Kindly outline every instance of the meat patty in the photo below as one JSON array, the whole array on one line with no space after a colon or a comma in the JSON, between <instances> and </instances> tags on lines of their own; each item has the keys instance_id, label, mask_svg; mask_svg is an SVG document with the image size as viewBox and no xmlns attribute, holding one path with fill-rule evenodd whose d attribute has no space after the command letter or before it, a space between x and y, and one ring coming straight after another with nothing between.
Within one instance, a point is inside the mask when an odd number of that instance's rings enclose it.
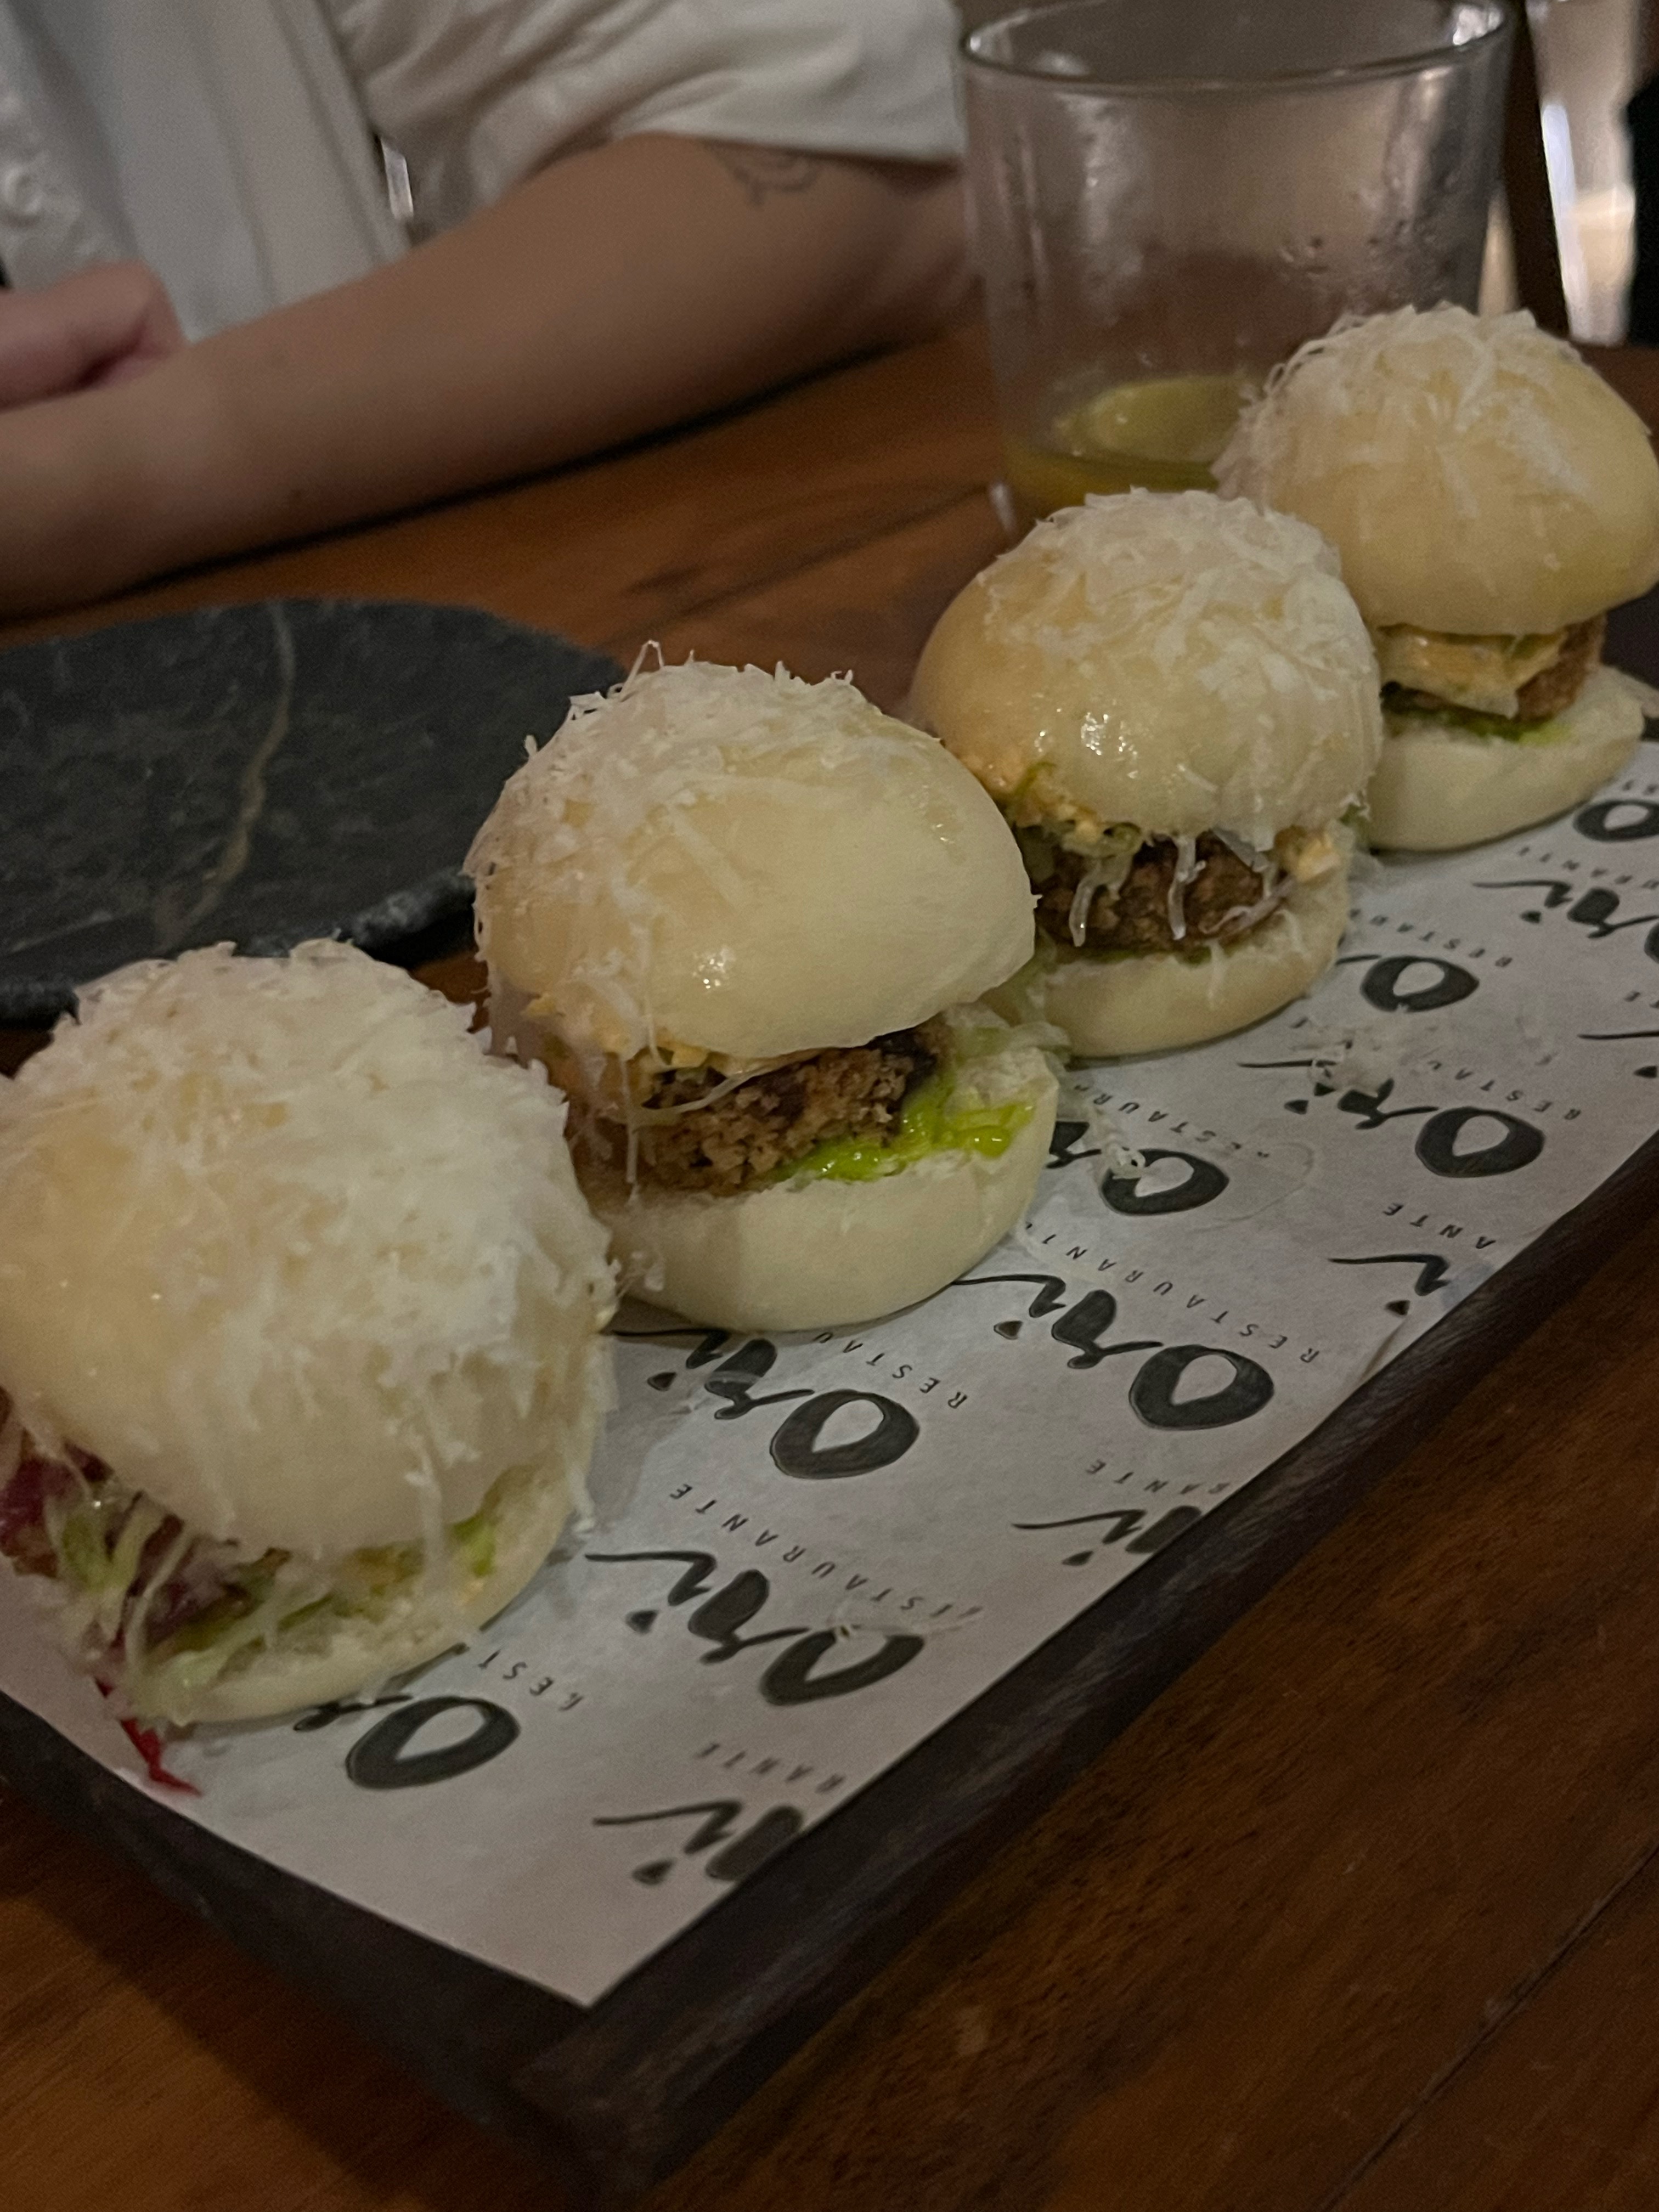
<instances>
[{"instance_id":1,"label":"meat patty","mask_svg":"<svg viewBox=\"0 0 1659 2212\"><path fill-rule=\"evenodd\" d=\"M1171 839L1150 839L1134 855L1127 878L1115 892L1102 887L1091 902L1085 925L1085 948L1094 952L1161 952L1233 939L1250 926L1243 917L1259 905L1266 892L1265 879L1212 833L1204 833L1196 842L1197 872L1184 884L1179 907L1185 921L1185 935L1177 939L1170 918L1170 896L1178 863L1177 848ZM1047 934L1062 945L1074 944L1069 923L1074 896L1090 863L1081 855L1050 846L1054 872L1041 884L1036 920Z\"/></svg>"},{"instance_id":2,"label":"meat patty","mask_svg":"<svg viewBox=\"0 0 1659 2212\"><path fill-rule=\"evenodd\" d=\"M1544 720L1565 710L1577 698L1601 659L1606 634L1606 615L1600 615L1567 629L1557 659L1518 690L1516 726ZM1460 714L1465 710L1431 692L1389 686L1390 702L1417 712Z\"/></svg>"},{"instance_id":3,"label":"meat patty","mask_svg":"<svg viewBox=\"0 0 1659 2212\"><path fill-rule=\"evenodd\" d=\"M1573 702L1601 659L1607 627L1606 615L1601 615L1568 629L1557 661L1522 686L1518 694L1518 720L1543 720L1561 712Z\"/></svg>"},{"instance_id":4,"label":"meat patty","mask_svg":"<svg viewBox=\"0 0 1659 2212\"><path fill-rule=\"evenodd\" d=\"M704 1108L694 1103L724 1080L708 1068L664 1073L643 1103L649 1109L692 1106L672 1119L643 1121L637 1133L638 1160L645 1175L660 1187L732 1195L754 1187L828 1140L880 1136L891 1127L906 1095L934 1072L945 1040L935 1024L880 1037L863 1046L824 1050L755 1075ZM613 1158L619 1158L623 1137L612 1123L608 1130Z\"/></svg>"}]
</instances>

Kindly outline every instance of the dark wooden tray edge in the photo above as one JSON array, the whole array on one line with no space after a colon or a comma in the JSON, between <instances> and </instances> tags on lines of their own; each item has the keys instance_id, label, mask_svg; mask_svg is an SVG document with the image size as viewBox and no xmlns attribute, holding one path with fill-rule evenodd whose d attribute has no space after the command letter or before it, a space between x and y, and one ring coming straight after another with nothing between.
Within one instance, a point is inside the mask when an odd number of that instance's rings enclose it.
<instances>
[{"instance_id":1,"label":"dark wooden tray edge","mask_svg":"<svg viewBox=\"0 0 1659 2212\"><path fill-rule=\"evenodd\" d=\"M1486 1372L1596 1272L1659 1200L1659 1136L1362 1388L1300 1444L1064 1629L884 1775L744 1884L742 1909L708 1914L638 1970L520 2073L517 2087L560 2123L594 2176L596 2203L621 2206L679 2165L957 1891L1418 1445Z\"/></svg>"},{"instance_id":2,"label":"dark wooden tray edge","mask_svg":"<svg viewBox=\"0 0 1659 2212\"><path fill-rule=\"evenodd\" d=\"M63 1826L100 1846L118 1845L157 1887L249 1954L338 2008L474 2123L517 2141L578 2188L586 2184L554 2123L513 2091L511 2077L582 2016L569 2002L385 1919L212 1834L105 1769L27 1709L0 1695L0 1775Z\"/></svg>"},{"instance_id":3,"label":"dark wooden tray edge","mask_svg":"<svg viewBox=\"0 0 1659 2212\"><path fill-rule=\"evenodd\" d=\"M1103 1748L1344 1517L1494 1364L1585 1281L1659 1200L1658 1137L1243 1491L1066 1626L821 1826L811 1830L713 1910L588 2011L392 1923L222 1840L111 1774L25 1709L0 1696L0 1772L69 1828L125 1850L158 1886L263 1961L335 2004L468 2118L546 2160L584 2204L622 2207L675 2168Z\"/></svg>"}]
</instances>

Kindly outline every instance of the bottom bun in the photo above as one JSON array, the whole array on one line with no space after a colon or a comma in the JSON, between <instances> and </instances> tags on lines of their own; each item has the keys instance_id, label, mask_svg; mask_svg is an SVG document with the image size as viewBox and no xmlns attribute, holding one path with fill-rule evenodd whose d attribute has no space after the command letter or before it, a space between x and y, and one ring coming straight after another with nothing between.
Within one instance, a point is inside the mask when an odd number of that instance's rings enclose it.
<instances>
[{"instance_id":1,"label":"bottom bun","mask_svg":"<svg viewBox=\"0 0 1659 2212\"><path fill-rule=\"evenodd\" d=\"M1474 735L1454 722L1415 716L1395 718L1366 800L1370 842L1381 848L1425 851L1453 849L1486 842L1547 819L1581 801L1628 764L1641 739L1644 720L1644 689L1620 672L1598 667L1571 707L1525 738Z\"/></svg>"},{"instance_id":2,"label":"bottom bun","mask_svg":"<svg viewBox=\"0 0 1659 2212\"><path fill-rule=\"evenodd\" d=\"M295 1632L230 1669L204 1691L170 1691L163 1674L159 1694L145 1699L143 1717L179 1723L250 1721L328 1704L384 1683L442 1656L503 1609L531 1581L560 1537L572 1514L571 1491L562 1475L526 1481L505 1501L497 1529L497 1558L490 1575L460 1592L416 1589L382 1620L343 1615L311 1638Z\"/></svg>"},{"instance_id":3,"label":"bottom bun","mask_svg":"<svg viewBox=\"0 0 1659 2212\"><path fill-rule=\"evenodd\" d=\"M321 1705L379 1686L443 1655L497 1614L531 1583L569 1522L575 1497L586 1496L584 1477L600 1419L610 1404L609 1369L597 1358L590 1362L588 1388L565 1439L562 1468L509 1471L494 1488L495 1558L488 1575L474 1578L456 1562L453 1577L415 1580L377 1620L355 1613L316 1618L278 1636L271 1646L238 1655L217 1679L197 1689L161 1662L131 1692L141 1717L183 1726L200 1722L245 1722Z\"/></svg>"},{"instance_id":4,"label":"bottom bun","mask_svg":"<svg viewBox=\"0 0 1659 2212\"><path fill-rule=\"evenodd\" d=\"M1139 1054L1193 1045L1245 1028L1300 996L1333 962L1349 914L1346 866L1311 885L1295 885L1273 914L1240 939L1194 957L1174 953L1097 956L1066 948L1043 948L1028 966L989 999L1006 1018L1051 1023L1065 1033L1073 1054L1083 1058Z\"/></svg>"},{"instance_id":5,"label":"bottom bun","mask_svg":"<svg viewBox=\"0 0 1659 2212\"><path fill-rule=\"evenodd\" d=\"M896 1173L863 1182L822 1179L781 1184L729 1198L629 1186L615 1171L583 1179L591 1205L609 1230L624 1286L643 1300L700 1322L741 1331L796 1330L860 1324L916 1304L954 1279L1012 1231L1029 1204L1048 1149L1058 1102L1056 1081L1035 1053L1027 1054L1041 1073L1032 1113L998 1158L957 1149L933 1153Z\"/></svg>"}]
</instances>

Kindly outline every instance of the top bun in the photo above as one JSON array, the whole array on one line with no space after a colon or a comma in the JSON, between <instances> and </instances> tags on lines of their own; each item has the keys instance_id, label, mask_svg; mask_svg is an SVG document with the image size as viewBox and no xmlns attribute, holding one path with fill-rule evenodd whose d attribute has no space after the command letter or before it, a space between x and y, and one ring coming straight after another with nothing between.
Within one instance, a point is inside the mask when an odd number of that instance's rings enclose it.
<instances>
[{"instance_id":1,"label":"top bun","mask_svg":"<svg viewBox=\"0 0 1659 2212\"><path fill-rule=\"evenodd\" d=\"M1221 488L1304 518L1337 545L1345 578L1369 623L1467 635L1551 633L1645 592L1659 577L1659 468L1642 421L1565 342L1540 331L1525 312L1485 319L1447 305L1424 313L1410 308L1344 325L1305 345L1274 374L1263 397L1245 412L1215 468Z\"/></svg>"},{"instance_id":2,"label":"top bun","mask_svg":"<svg viewBox=\"0 0 1659 2212\"><path fill-rule=\"evenodd\" d=\"M741 1061L865 1042L994 988L1031 954L1032 898L1015 842L974 780L934 742L878 711L843 677L812 684L787 674L691 663L635 672L611 696L578 700L560 734L510 779L466 860L477 888L478 939L495 988L504 983L579 1052L725 1054Z\"/></svg>"},{"instance_id":3,"label":"top bun","mask_svg":"<svg viewBox=\"0 0 1659 2212\"><path fill-rule=\"evenodd\" d=\"M1382 742L1376 666L1369 638L1329 548L1304 524L1203 492L1161 495L1139 490L1055 513L971 581L945 611L922 653L911 708L1020 820L1051 819L1091 837L1113 824L1133 824L1149 837L1225 830L1264 849L1287 827L1320 828L1339 815L1368 783Z\"/></svg>"},{"instance_id":4,"label":"top bun","mask_svg":"<svg viewBox=\"0 0 1659 2212\"><path fill-rule=\"evenodd\" d=\"M599 1328L612 1302L604 1237L579 1195L562 1139L564 1103L538 1073L487 1057L462 1008L346 945L318 942L283 960L236 958L222 946L126 969L81 994L81 1010L0 1093L0 1381L27 1430L49 1450L79 1446L198 1531L256 1553L273 1546L311 1558L423 1539L471 1515L504 1472L524 1468L580 1482L582 1455L572 1450L609 1370Z\"/></svg>"}]
</instances>

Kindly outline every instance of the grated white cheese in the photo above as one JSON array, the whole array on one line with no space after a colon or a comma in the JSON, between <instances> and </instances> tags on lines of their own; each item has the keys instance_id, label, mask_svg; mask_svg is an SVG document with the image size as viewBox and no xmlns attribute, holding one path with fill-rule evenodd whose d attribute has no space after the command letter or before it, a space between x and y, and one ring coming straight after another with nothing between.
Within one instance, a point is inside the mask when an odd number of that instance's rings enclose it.
<instances>
[{"instance_id":1,"label":"grated white cheese","mask_svg":"<svg viewBox=\"0 0 1659 2212\"><path fill-rule=\"evenodd\" d=\"M935 628L917 673L917 710L1020 821L1055 832L1133 821L1148 837L1222 830L1261 848L1290 824L1320 825L1341 811L1369 781L1382 741L1375 653L1329 544L1304 522L1206 493L1135 492L1088 499L1049 517L963 590Z\"/></svg>"},{"instance_id":2,"label":"grated white cheese","mask_svg":"<svg viewBox=\"0 0 1659 2212\"><path fill-rule=\"evenodd\" d=\"M1172 936L1177 945L1184 939L1187 931L1184 899L1186 889L1201 871L1197 854L1197 838L1185 834L1176 836L1176 859L1168 890L1167 916Z\"/></svg>"},{"instance_id":3,"label":"grated white cheese","mask_svg":"<svg viewBox=\"0 0 1659 2212\"><path fill-rule=\"evenodd\" d=\"M1307 342L1271 373L1260 396L1247 403L1214 471L1224 492L1253 498L1292 463L1309 440L1339 434L1356 470L1398 462L1402 430L1429 438L1431 451L1423 456L1442 476L1459 511L1478 520L1484 492L1480 471L1470 469L1468 441L1478 433L1515 453L1540 486L1582 497L1590 489L1580 457L1564 436L1558 399L1561 367L1583 368L1570 343L1540 329L1528 312L1479 317L1457 306L1443 305L1425 313L1411 307L1370 317L1346 313L1325 335Z\"/></svg>"},{"instance_id":4,"label":"grated white cheese","mask_svg":"<svg viewBox=\"0 0 1659 2212\"><path fill-rule=\"evenodd\" d=\"M311 944L283 960L239 959L223 947L125 969L82 993L80 1011L0 1093L0 1381L26 1428L49 1452L78 1445L208 1537L317 1557L435 1535L470 1514L505 1468L559 1464L559 1443L572 1406L601 1386L605 1355L595 1336L613 1298L604 1237L580 1197L563 1143L564 1103L541 1074L489 1057L464 1008L341 944Z\"/></svg>"},{"instance_id":5,"label":"grated white cheese","mask_svg":"<svg viewBox=\"0 0 1659 2212\"><path fill-rule=\"evenodd\" d=\"M1113 851L1106 858L1091 862L1079 878L1068 910L1067 930L1072 943L1079 949L1085 944L1089 917L1096 897L1102 890L1120 890L1133 865L1133 854Z\"/></svg>"},{"instance_id":6,"label":"grated white cheese","mask_svg":"<svg viewBox=\"0 0 1659 2212\"><path fill-rule=\"evenodd\" d=\"M1443 306L1343 320L1280 364L1242 416L1214 470L1221 489L1306 518L1337 544L1344 574L1370 623L1469 636L1551 633L1644 590L1659 572L1659 471L1641 422L1565 341L1540 330L1526 312L1491 318Z\"/></svg>"},{"instance_id":7,"label":"grated white cheese","mask_svg":"<svg viewBox=\"0 0 1659 2212\"><path fill-rule=\"evenodd\" d=\"M690 663L637 668L613 694L578 699L557 736L510 779L465 864L477 883L479 941L495 991L522 994L530 1017L581 1054L672 1065L762 1062L913 1026L945 1005L979 997L1030 955L1030 890L1004 823L974 781L934 739L878 712L845 677L811 684L786 672Z\"/></svg>"}]
</instances>

